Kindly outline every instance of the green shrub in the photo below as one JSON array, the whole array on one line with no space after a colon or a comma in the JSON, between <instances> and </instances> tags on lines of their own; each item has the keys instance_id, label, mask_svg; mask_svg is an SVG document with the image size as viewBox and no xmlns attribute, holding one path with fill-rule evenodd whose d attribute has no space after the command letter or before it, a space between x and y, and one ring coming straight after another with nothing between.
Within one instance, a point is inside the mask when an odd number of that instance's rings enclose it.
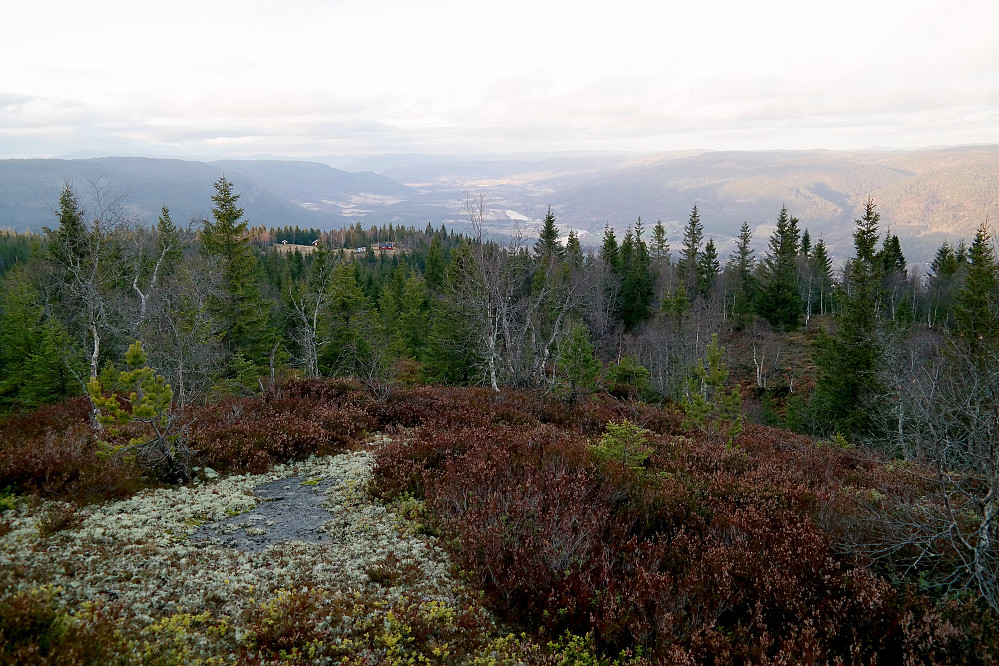
<instances>
[{"instance_id":1,"label":"green shrub","mask_svg":"<svg viewBox=\"0 0 999 666\"><path fill-rule=\"evenodd\" d=\"M727 437L727 444L731 447L742 430L741 395L737 388L728 392L723 388L729 374L721 359L725 348L718 346L718 334L712 334L711 341L706 348L707 368L705 368L703 359L699 359L689 384L688 394L683 401L683 408L688 418L684 425L688 428L695 428L712 437L721 434Z\"/></svg>"},{"instance_id":2,"label":"green shrub","mask_svg":"<svg viewBox=\"0 0 999 666\"><path fill-rule=\"evenodd\" d=\"M185 428L178 424L177 416L172 410L172 390L163 377L147 366L147 358L140 341L135 341L129 348L124 358L130 369L121 372L111 365L101 373L104 381L93 377L87 385L87 392L98 413L97 420L112 438L118 438L129 425L135 434L125 443L102 441L106 454L118 460L129 462L138 462L155 476L169 482L182 482L190 479L191 455L186 442ZM111 390L110 395L104 395L105 390Z\"/></svg>"},{"instance_id":3,"label":"green shrub","mask_svg":"<svg viewBox=\"0 0 999 666\"><path fill-rule=\"evenodd\" d=\"M647 443L648 431L625 419L622 423L609 422L606 427L606 432L601 438L598 444L590 446L594 454L600 461L615 461L634 470L642 469L652 450Z\"/></svg>"}]
</instances>

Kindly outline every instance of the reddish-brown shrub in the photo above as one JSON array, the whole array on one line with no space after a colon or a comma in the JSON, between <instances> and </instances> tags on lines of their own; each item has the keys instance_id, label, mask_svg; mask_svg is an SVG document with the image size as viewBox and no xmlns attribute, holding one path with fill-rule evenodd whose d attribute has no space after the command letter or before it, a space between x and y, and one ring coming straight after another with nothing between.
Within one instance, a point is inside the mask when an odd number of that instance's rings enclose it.
<instances>
[{"instance_id":1,"label":"reddish-brown shrub","mask_svg":"<svg viewBox=\"0 0 999 666\"><path fill-rule=\"evenodd\" d=\"M85 503L129 495L142 485L141 471L129 466L116 465L113 461L98 456L97 434L89 427L89 408L86 399L78 398L64 403L47 405L34 412L6 417L0 425L0 488L9 487L18 494L30 494Z\"/></svg>"},{"instance_id":2,"label":"reddish-brown shrub","mask_svg":"<svg viewBox=\"0 0 999 666\"><path fill-rule=\"evenodd\" d=\"M199 463L220 471L263 472L276 463L309 456L336 453L346 450L375 425L363 409L348 402L332 403L330 397L342 397L339 388L321 383L295 382L279 397L273 394L261 397L227 400L191 411L194 421L190 430L190 446L195 452Z\"/></svg>"},{"instance_id":3,"label":"reddish-brown shrub","mask_svg":"<svg viewBox=\"0 0 999 666\"><path fill-rule=\"evenodd\" d=\"M412 432L380 450L373 488L387 497L406 491L424 497L455 562L482 588L496 611L554 637L567 629L579 635L591 632L608 652L638 646L665 662L730 664L745 663L965 663L973 653L962 630L969 620L956 609L944 614L932 600L881 579L856 555L838 549L843 534L857 528L858 496L868 492L913 492L879 461L770 428L748 425L734 450L701 438L679 437L679 418L670 410L616 404L600 397L583 405L591 414L537 400L434 388L419 390L412 404L401 398L378 413L380 422L401 418ZM633 419L654 430L653 452L642 472L611 464L595 465L586 447L602 429L604 417ZM987 625L968 627L988 643L996 640Z\"/></svg>"}]
</instances>

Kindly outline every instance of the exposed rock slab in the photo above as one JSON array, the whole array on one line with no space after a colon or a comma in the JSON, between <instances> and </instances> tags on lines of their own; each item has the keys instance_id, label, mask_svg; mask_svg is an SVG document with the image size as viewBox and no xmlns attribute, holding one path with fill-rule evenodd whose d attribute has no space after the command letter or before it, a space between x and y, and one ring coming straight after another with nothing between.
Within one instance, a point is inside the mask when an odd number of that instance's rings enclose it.
<instances>
[{"instance_id":1,"label":"exposed rock slab","mask_svg":"<svg viewBox=\"0 0 999 666\"><path fill-rule=\"evenodd\" d=\"M252 491L262 500L253 510L202 526L190 537L192 543L207 542L217 538L221 546L254 552L285 541L300 541L316 543L329 543L329 537L321 527L332 518L331 512L320 506L329 499L325 493L341 481L336 478L313 480L298 475L256 486Z\"/></svg>"}]
</instances>

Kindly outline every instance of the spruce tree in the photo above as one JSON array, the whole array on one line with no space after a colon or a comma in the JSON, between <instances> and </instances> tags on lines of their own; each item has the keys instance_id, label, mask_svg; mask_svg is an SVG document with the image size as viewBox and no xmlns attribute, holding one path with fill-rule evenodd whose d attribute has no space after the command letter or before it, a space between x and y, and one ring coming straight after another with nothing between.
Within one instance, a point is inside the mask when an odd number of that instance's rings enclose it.
<instances>
[{"instance_id":1,"label":"spruce tree","mask_svg":"<svg viewBox=\"0 0 999 666\"><path fill-rule=\"evenodd\" d=\"M839 308L835 336L820 335L816 359L818 369L816 385L811 402L816 422L827 432L837 431L845 435L870 435L873 427L872 413L882 392L878 376L882 366L883 354L878 316L878 304L881 300L881 267L876 250L880 217L872 200L868 198L863 217L857 220L854 233L855 256L848 264L844 273L844 282L838 294Z\"/></svg>"},{"instance_id":2,"label":"spruce tree","mask_svg":"<svg viewBox=\"0 0 999 666\"><path fill-rule=\"evenodd\" d=\"M87 237L90 232L84 219L85 214L71 185L67 181L59 198L58 225L54 230L44 226L44 230L49 238L48 249L50 258L58 265L66 267L78 266L85 262L86 256L90 249Z\"/></svg>"},{"instance_id":3,"label":"spruce tree","mask_svg":"<svg viewBox=\"0 0 999 666\"><path fill-rule=\"evenodd\" d=\"M959 285L959 274L966 266L959 259L957 253L946 240L938 250L930 266L930 272L927 277L927 287L929 302L928 322L930 326L937 324L946 324L950 322L950 317L954 302L954 295Z\"/></svg>"},{"instance_id":4,"label":"spruce tree","mask_svg":"<svg viewBox=\"0 0 999 666\"><path fill-rule=\"evenodd\" d=\"M156 225L158 240L158 245L163 255L163 264L160 268L164 275L172 274L182 259L184 246L180 236L180 231L172 221L168 207L163 205Z\"/></svg>"},{"instance_id":5,"label":"spruce tree","mask_svg":"<svg viewBox=\"0 0 999 666\"><path fill-rule=\"evenodd\" d=\"M18 266L6 274L0 284L0 405L21 408L32 408L77 392L81 385L74 379L87 373L85 363L65 328L58 320L45 316L41 296L24 267Z\"/></svg>"},{"instance_id":6,"label":"spruce tree","mask_svg":"<svg viewBox=\"0 0 999 666\"><path fill-rule=\"evenodd\" d=\"M414 272L411 272L406 281L399 306L399 319L398 330L405 347L407 355L414 359L420 359L423 355L430 327L430 304L426 281Z\"/></svg>"},{"instance_id":7,"label":"spruce tree","mask_svg":"<svg viewBox=\"0 0 999 666\"><path fill-rule=\"evenodd\" d=\"M567 238L566 247L566 259L568 264L575 268L582 268L584 261L584 256L579 239L574 229L571 229Z\"/></svg>"},{"instance_id":8,"label":"spruce tree","mask_svg":"<svg viewBox=\"0 0 999 666\"><path fill-rule=\"evenodd\" d=\"M122 282L124 261L121 254L120 235L115 233L121 220L116 201L110 198L106 187L95 185L95 201L98 212L87 225L84 221L84 213L68 184L60 197L59 228L53 229L45 228L48 244L48 257L53 283L51 313L58 317L69 332L90 353L90 375L95 377L116 333L125 327L115 291Z\"/></svg>"},{"instance_id":9,"label":"spruce tree","mask_svg":"<svg viewBox=\"0 0 999 666\"><path fill-rule=\"evenodd\" d=\"M605 265L609 268L617 275L620 269L619 248L615 233L612 227L606 225L601 249L600 256Z\"/></svg>"},{"instance_id":10,"label":"spruce tree","mask_svg":"<svg viewBox=\"0 0 999 666\"><path fill-rule=\"evenodd\" d=\"M35 338L37 342L26 360L26 380L20 391L19 400L22 405L30 407L76 394L80 388L78 378L84 376L87 370L86 355L81 352L62 323L54 318L47 318L42 323Z\"/></svg>"},{"instance_id":11,"label":"spruce tree","mask_svg":"<svg viewBox=\"0 0 999 666\"><path fill-rule=\"evenodd\" d=\"M235 193L232 182L221 176L214 185L212 220L205 220L201 235L202 251L208 256L217 258L222 264L222 295L212 301L214 313L222 325L223 340L231 353L240 352L258 367L266 364L278 337L270 325L269 314L272 304L262 297L257 281L257 261L250 245L246 221L243 217L243 210L236 205L240 195Z\"/></svg>"},{"instance_id":12,"label":"spruce tree","mask_svg":"<svg viewBox=\"0 0 999 666\"><path fill-rule=\"evenodd\" d=\"M985 222L978 227L973 243L968 250L968 263L967 276L961 288L956 295L954 313L956 333L962 342L984 359L986 351L995 349L999 340L999 301L997 301L997 289L999 283L997 262L990 232Z\"/></svg>"},{"instance_id":13,"label":"spruce tree","mask_svg":"<svg viewBox=\"0 0 999 666\"><path fill-rule=\"evenodd\" d=\"M881 264L881 270L884 275L889 275L893 273L900 273L904 276L906 269L906 261L901 249L900 241L897 235L887 233L884 238L882 250L878 254L878 258Z\"/></svg>"},{"instance_id":14,"label":"spruce tree","mask_svg":"<svg viewBox=\"0 0 999 666\"><path fill-rule=\"evenodd\" d=\"M680 262L680 276L689 289L698 284L697 277L697 261L703 237L703 226L700 221L698 207L694 204L688 222L684 229Z\"/></svg>"},{"instance_id":15,"label":"spruce tree","mask_svg":"<svg viewBox=\"0 0 999 666\"><path fill-rule=\"evenodd\" d=\"M541 228L538 239L535 244L534 250L537 257L542 260L549 260L553 258L560 259L564 258L565 250L559 242L559 232L555 224L555 218L550 207L549 207Z\"/></svg>"},{"instance_id":16,"label":"spruce tree","mask_svg":"<svg viewBox=\"0 0 999 666\"><path fill-rule=\"evenodd\" d=\"M703 359L699 359L690 379L687 393L682 400L682 406L687 418L684 423L685 428L697 428L709 436L724 435L727 439L727 446L732 447L736 439L742 431L741 396L738 387L726 392L724 386L728 377L728 372L722 360L724 348L718 345L718 336L715 332L706 348L707 368Z\"/></svg>"},{"instance_id":17,"label":"spruce tree","mask_svg":"<svg viewBox=\"0 0 999 666\"><path fill-rule=\"evenodd\" d=\"M474 315L458 298L446 297L436 302L431 311L430 327L423 361L425 378L431 381L456 384L466 384L481 376L483 359L480 353L480 332ZM463 242L451 252L442 290L445 294L452 295L468 290L480 291L482 286L468 276L475 276L475 259L469 242Z\"/></svg>"},{"instance_id":18,"label":"spruce tree","mask_svg":"<svg viewBox=\"0 0 999 666\"><path fill-rule=\"evenodd\" d=\"M877 258L882 278L882 293L885 298L884 309L896 326L906 326L913 321L913 313L911 303L907 293L910 286L906 270L906 261L897 235L886 232L883 242L882 248L878 253Z\"/></svg>"},{"instance_id":19,"label":"spruce tree","mask_svg":"<svg viewBox=\"0 0 999 666\"><path fill-rule=\"evenodd\" d=\"M439 290L443 284L447 264L439 235L434 234L428 249L426 260L425 276L429 287L433 290Z\"/></svg>"},{"instance_id":20,"label":"spruce tree","mask_svg":"<svg viewBox=\"0 0 999 666\"><path fill-rule=\"evenodd\" d=\"M369 300L358 280L356 262L341 262L334 269L331 277L329 303L322 337L327 343L319 359L320 368L326 374L337 376L351 375L364 366L381 332Z\"/></svg>"},{"instance_id":21,"label":"spruce tree","mask_svg":"<svg viewBox=\"0 0 999 666\"><path fill-rule=\"evenodd\" d=\"M23 268L18 267L8 273L0 285L0 377L0 403L16 404L22 388L28 380L28 358L38 343L38 332L43 319L43 308L39 301L37 290L28 280Z\"/></svg>"},{"instance_id":22,"label":"spruce tree","mask_svg":"<svg viewBox=\"0 0 999 666\"><path fill-rule=\"evenodd\" d=\"M736 328L745 328L749 324L752 317L757 288L754 272L755 262L754 251L751 246L752 240L752 233L747 221L743 221L734 254L730 258L726 265L727 279L731 285L732 300L731 311Z\"/></svg>"},{"instance_id":23,"label":"spruce tree","mask_svg":"<svg viewBox=\"0 0 999 666\"><path fill-rule=\"evenodd\" d=\"M670 247L668 242L666 228L659 219L653 229L653 238L651 248L652 256L657 264L669 261L670 257Z\"/></svg>"},{"instance_id":24,"label":"spruce tree","mask_svg":"<svg viewBox=\"0 0 999 666\"><path fill-rule=\"evenodd\" d=\"M774 326L786 330L794 329L798 324L803 308L798 282L798 259L800 242L797 219L790 216L785 206L781 208L776 227L770 239L768 252L761 264L759 273L759 288L756 311Z\"/></svg>"},{"instance_id":25,"label":"spruce tree","mask_svg":"<svg viewBox=\"0 0 999 666\"><path fill-rule=\"evenodd\" d=\"M573 402L583 395L592 391L596 388L596 380L600 370L600 362L595 358L594 348L590 340L589 332L584 324L576 324L560 347L557 363L558 368L557 381L559 385L566 393L568 399Z\"/></svg>"},{"instance_id":26,"label":"spruce tree","mask_svg":"<svg viewBox=\"0 0 999 666\"><path fill-rule=\"evenodd\" d=\"M700 253L697 259L697 267L698 291L702 296L706 298L710 296L717 280L718 275L720 271L720 265L716 248L713 239L709 239L705 246L704 251Z\"/></svg>"},{"instance_id":27,"label":"spruce tree","mask_svg":"<svg viewBox=\"0 0 999 666\"><path fill-rule=\"evenodd\" d=\"M815 293L819 307L819 314L823 315L830 311L834 293L834 282L832 274L832 262L828 255L824 241L821 237L813 248L809 260L814 281L812 288Z\"/></svg>"},{"instance_id":28,"label":"spruce tree","mask_svg":"<svg viewBox=\"0 0 999 666\"><path fill-rule=\"evenodd\" d=\"M651 271L651 258L646 245L638 233L629 228L622 243L619 254L619 266L618 271L621 282L619 309L622 322L629 331L651 315L651 305L654 294L654 277Z\"/></svg>"}]
</instances>

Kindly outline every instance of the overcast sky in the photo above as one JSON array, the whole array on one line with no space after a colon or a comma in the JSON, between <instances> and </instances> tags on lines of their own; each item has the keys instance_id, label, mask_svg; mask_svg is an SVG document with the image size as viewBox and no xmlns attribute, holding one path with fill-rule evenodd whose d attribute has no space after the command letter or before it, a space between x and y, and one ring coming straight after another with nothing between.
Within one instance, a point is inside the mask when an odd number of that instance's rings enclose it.
<instances>
[{"instance_id":1,"label":"overcast sky","mask_svg":"<svg viewBox=\"0 0 999 666\"><path fill-rule=\"evenodd\" d=\"M472 0L337 0L116 2L35 0L7 3L0 30L0 158L57 156L78 152L189 157L312 156L396 152L454 153L577 150L631 150L915 147L999 142L999 3L994 0L788 2L689 0L682 2L504 0L485 3Z\"/></svg>"}]
</instances>

